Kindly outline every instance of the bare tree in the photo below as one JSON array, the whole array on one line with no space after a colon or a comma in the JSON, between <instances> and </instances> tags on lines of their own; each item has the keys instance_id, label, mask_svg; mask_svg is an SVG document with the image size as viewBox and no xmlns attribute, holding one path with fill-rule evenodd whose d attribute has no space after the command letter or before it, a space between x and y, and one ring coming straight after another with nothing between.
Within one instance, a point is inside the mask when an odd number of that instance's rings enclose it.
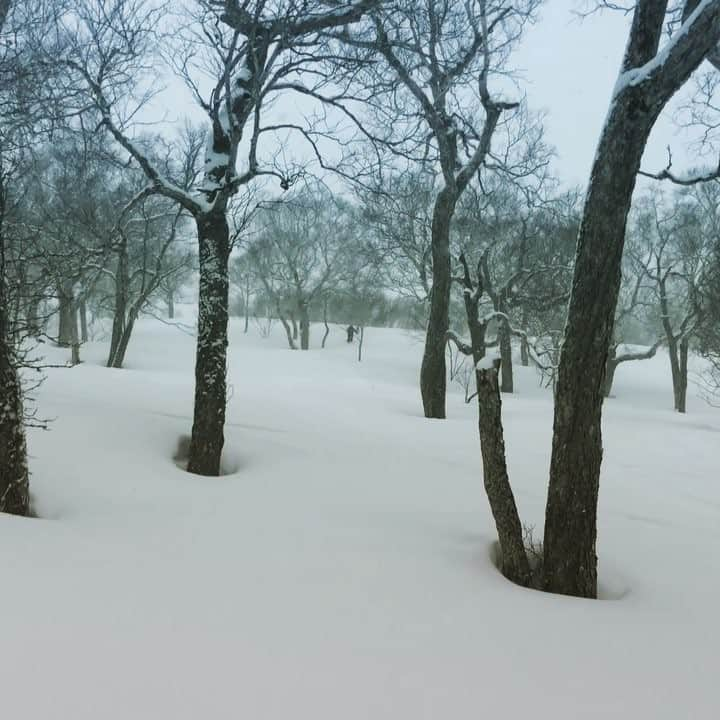
<instances>
[{"instance_id":1,"label":"bare tree","mask_svg":"<svg viewBox=\"0 0 720 720\"><path fill-rule=\"evenodd\" d=\"M519 103L504 101L490 91L490 76L505 71L508 59L539 2L528 0L489 3L479 0L460 3L449 0L434 0L421 4L408 0L397 0L382 4L354 34L346 33L345 40L356 47L364 74L365 95L375 114L378 131L365 133L411 164L417 162L439 167L441 177L433 202L431 229L432 291L420 383L425 417L444 419L446 387L445 343L449 324L451 277L450 229L457 202L481 167L501 160L493 155L492 141L504 112L519 113Z\"/></svg>"},{"instance_id":2,"label":"bare tree","mask_svg":"<svg viewBox=\"0 0 720 720\"><path fill-rule=\"evenodd\" d=\"M597 595L596 518L602 448L601 432L602 388L621 275L621 263L627 217L642 155L651 130L665 105L720 41L720 0L702 0L660 49L668 6L667 0L638 0L635 6L629 39L593 164L580 227L573 286L557 378L553 444L544 539L544 588L550 591L593 598Z\"/></svg>"},{"instance_id":3,"label":"bare tree","mask_svg":"<svg viewBox=\"0 0 720 720\"><path fill-rule=\"evenodd\" d=\"M277 7L262 1L202 0L174 36L184 40L184 47L170 49L178 69L207 115L210 128L202 180L193 193L183 189L173 178L163 175L131 132L132 112L122 114L121 97L138 87L138 76L149 63L157 43L157 30L167 8L161 4L139 0L115 0L101 7L83 0L78 11L82 26L78 29L75 55L70 64L81 79L105 129L143 171L148 180L147 190L174 200L194 219L198 235L200 276L194 412L188 471L204 475L219 474L226 406L226 366L228 306L228 266L232 245L227 213L236 191L261 175L277 177L284 189L294 180L295 169L286 170L273 161L263 165L259 153L260 140L277 132L278 126L262 126L263 108L301 76L304 64L314 61L306 49L314 45L318 32L357 21L372 2L338 2L330 7L320 0L292 0ZM241 147L247 148L247 166L238 172L238 158ZM209 80L212 88L208 96L201 91L202 80Z\"/></svg>"}]
</instances>

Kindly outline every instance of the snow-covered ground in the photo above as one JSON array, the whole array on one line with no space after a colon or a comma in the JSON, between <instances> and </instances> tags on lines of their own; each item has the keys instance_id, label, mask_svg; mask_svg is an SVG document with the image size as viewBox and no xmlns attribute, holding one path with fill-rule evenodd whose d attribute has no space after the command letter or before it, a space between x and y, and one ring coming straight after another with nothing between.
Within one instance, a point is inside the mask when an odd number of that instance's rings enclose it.
<instances>
[{"instance_id":1,"label":"snow-covered ground","mask_svg":"<svg viewBox=\"0 0 720 720\"><path fill-rule=\"evenodd\" d=\"M368 329L362 365L336 328L325 349L304 353L285 350L280 328L269 339L231 327L226 465L232 473L216 479L189 476L172 462L178 437L190 431L194 338L155 320L140 322L123 371L102 368L106 343L89 344L81 367L51 370L37 397L41 416L56 418L50 432L31 431L32 485L40 520L0 517L1 579L0 716L9 720L267 720L455 720L491 718L675 720L717 718L720 585L720 412L691 396L686 417L673 413L667 356L619 368L614 398L606 404L598 547L603 601L583 601L521 589L502 579L489 560L494 531L482 485L475 405L464 405L459 388L453 389L447 422L422 420L417 387L421 342L403 331ZM510 470L523 519L541 534L552 424L551 397L530 369L517 368L519 393L503 401Z\"/></svg>"}]
</instances>

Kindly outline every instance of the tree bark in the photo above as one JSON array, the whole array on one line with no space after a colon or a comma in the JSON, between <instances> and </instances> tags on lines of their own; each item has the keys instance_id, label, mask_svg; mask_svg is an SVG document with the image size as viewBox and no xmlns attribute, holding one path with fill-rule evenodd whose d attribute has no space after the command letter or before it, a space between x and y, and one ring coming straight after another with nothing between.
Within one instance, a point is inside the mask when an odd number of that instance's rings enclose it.
<instances>
[{"instance_id":1,"label":"tree bark","mask_svg":"<svg viewBox=\"0 0 720 720\"><path fill-rule=\"evenodd\" d=\"M504 393L514 393L514 388L511 335L509 324L506 320L501 320L499 328L499 345L501 360L501 381L500 390Z\"/></svg>"},{"instance_id":2,"label":"tree bark","mask_svg":"<svg viewBox=\"0 0 720 720\"><path fill-rule=\"evenodd\" d=\"M172 290L168 290L166 296L167 310L169 319L174 319L175 315L174 294Z\"/></svg>"},{"instance_id":3,"label":"tree bark","mask_svg":"<svg viewBox=\"0 0 720 720\"><path fill-rule=\"evenodd\" d=\"M86 301L83 297L79 302L78 309L79 313L80 323L81 341L84 343L88 341L88 332L87 309L87 305Z\"/></svg>"},{"instance_id":4,"label":"tree bark","mask_svg":"<svg viewBox=\"0 0 720 720\"><path fill-rule=\"evenodd\" d=\"M679 349L677 382L674 388L675 410L681 413L686 413L686 405L688 378L688 360L689 342L688 338L683 337L679 344Z\"/></svg>"},{"instance_id":5,"label":"tree bark","mask_svg":"<svg viewBox=\"0 0 720 720\"><path fill-rule=\"evenodd\" d=\"M310 334L310 326L309 309L306 301L302 300L298 302L299 325L300 331L300 344L301 350L309 350Z\"/></svg>"},{"instance_id":6,"label":"tree bark","mask_svg":"<svg viewBox=\"0 0 720 720\"><path fill-rule=\"evenodd\" d=\"M189 454L188 472L209 476L219 476L222 451L224 443L224 426L226 410L226 368L227 358L228 294L229 290L228 265L230 251L229 230L225 214L223 210L199 214L196 218L198 233L200 278L199 285L198 335L196 352L194 414Z\"/></svg>"},{"instance_id":7,"label":"tree bark","mask_svg":"<svg viewBox=\"0 0 720 720\"><path fill-rule=\"evenodd\" d=\"M523 540L522 527L507 471L505 446L501 412L501 397L498 379L498 371L497 366L493 368L476 370L476 377L479 420L478 424L483 465L483 475L484 485L495 522L501 551L501 571L510 580L523 586L529 586L531 579L531 571Z\"/></svg>"},{"instance_id":8,"label":"tree bark","mask_svg":"<svg viewBox=\"0 0 720 720\"><path fill-rule=\"evenodd\" d=\"M330 329L328 322L328 302L326 297L323 303L323 319L325 330L321 343L321 348L324 349L326 344L327 339L329 335Z\"/></svg>"},{"instance_id":9,"label":"tree bark","mask_svg":"<svg viewBox=\"0 0 720 720\"><path fill-rule=\"evenodd\" d=\"M127 314L129 278L128 273L127 241L123 235L118 248L118 256L115 277L115 297L110 346L107 363L107 367L117 368L122 366L122 362L118 363L117 356L122 337L124 333Z\"/></svg>"},{"instance_id":10,"label":"tree bark","mask_svg":"<svg viewBox=\"0 0 720 720\"><path fill-rule=\"evenodd\" d=\"M596 519L602 449L601 432L602 389L617 300L627 217L643 151L652 128L663 107L719 39L720 3L711 2L694 21L692 30L678 35L673 50L642 80L620 84L613 97L594 160L579 233L573 284L557 378L553 441L544 540L544 588L551 592L595 598L597 594ZM667 0L646 0L637 4L622 69L624 73L641 67L656 57L664 23Z\"/></svg>"},{"instance_id":11,"label":"tree bark","mask_svg":"<svg viewBox=\"0 0 720 720\"><path fill-rule=\"evenodd\" d=\"M439 193L434 206L431 231L432 245L432 286L424 352L421 369L420 385L425 418L445 419L446 415L446 370L445 347L449 325L449 312L451 283L450 224L457 199L449 189L445 188Z\"/></svg>"},{"instance_id":12,"label":"tree bark","mask_svg":"<svg viewBox=\"0 0 720 720\"><path fill-rule=\"evenodd\" d=\"M603 398L609 398L611 393L615 375L619 363L616 358L617 346L611 345L608 354L606 362L605 374L603 382Z\"/></svg>"},{"instance_id":13,"label":"tree bark","mask_svg":"<svg viewBox=\"0 0 720 720\"><path fill-rule=\"evenodd\" d=\"M59 305L58 312L59 317L58 338L58 345L62 347L71 347L73 340L73 335L77 336L77 317L74 299L72 291L59 286L57 296ZM75 331L73 333L73 327L75 327Z\"/></svg>"},{"instance_id":14,"label":"tree bark","mask_svg":"<svg viewBox=\"0 0 720 720\"><path fill-rule=\"evenodd\" d=\"M245 294L244 311L244 334L247 334L249 329L250 303L249 304L250 292L250 288L249 273L246 279Z\"/></svg>"},{"instance_id":15,"label":"tree bark","mask_svg":"<svg viewBox=\"0 0 720 720\"><path fill-rule=\"evenodd\" d=\"M29 484L26 438L24 426L24 411L21 382L17 370L15 354L9 339L4 290L0 290L0 396L3 400L0 404L0 512L26 516L30 513ZM5 284L4 271L0 277L0 283Z\"/></svg>"}]
</instances>

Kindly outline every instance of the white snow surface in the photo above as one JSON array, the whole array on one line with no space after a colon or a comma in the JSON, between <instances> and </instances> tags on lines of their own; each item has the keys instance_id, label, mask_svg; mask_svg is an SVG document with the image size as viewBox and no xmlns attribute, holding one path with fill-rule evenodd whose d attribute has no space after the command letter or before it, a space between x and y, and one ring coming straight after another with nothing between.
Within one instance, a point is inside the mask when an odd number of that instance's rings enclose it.
<instances>
[{"instance_id":1,"label":"white snow surface","mask_svg":"<svg viewBox=\"0 0 720 720\"><path fill-rule=\"evenodd\" d=\"M124 371L102 368L107 342L84 346L85 363L73 369L53 369L37 396L40 415L55 418L50 432L30 431L32 488L40 520L0 516L2 717L15 720L181 720L246 718L254 720L476 720L484 717L539 720L716 718L720 590L720 412L691 396L686 417L673 413L667 356L622 365L604 416L605 451L600 496L598 553L603 600L589 601L524 590L505 581L490 560L495 531L483 490L475 404L464 405L461 388L451 388L446 422L422 419L417 384L422 343L404 331L366 328L362 364L340 328L333 328L326 350L288 351L278 326L268 340L231 326L226 467L232 473L216 479L189 475L171 461L178 437L191 429L194 338L153 320L139 321ZM539 388L534 370L516 367L517 395L503 398L510 475L524 522L542 528L552 425L551 392ZM47 359L63 360L65 351L51 350Z\"/></svg>"}]
</instances>

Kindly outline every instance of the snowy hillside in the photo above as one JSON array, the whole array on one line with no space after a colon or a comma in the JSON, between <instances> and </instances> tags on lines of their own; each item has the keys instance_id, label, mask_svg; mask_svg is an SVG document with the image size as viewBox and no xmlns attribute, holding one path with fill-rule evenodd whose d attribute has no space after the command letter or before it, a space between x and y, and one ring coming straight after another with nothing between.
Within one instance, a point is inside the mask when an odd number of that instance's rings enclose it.
<instances>
[{"instance_id":1,"label":"snowy hillside","mask_svg":"<svg viewBox=\"0 0 720 720\"><path fill-rule=\"evenodd\" d=\"M590 601L544 594L510 585L490 562L495 531L483 490L475 404L465 405L459 387L452 388L447 422L423 420L416 386L422 347L419 339L399 330L368 329L361 364L337 327L324 350L289 352L279 327L267 340L234 324L231 333L225 477L189 476L172 461L180 435L190 432L195 340L173 327L146 319L136 329L124 371L103 368L106 343L85 345L82 366L53 370L37 395L40 416L55 418L50 431L30 432L32 488L39 520L0 515L3 634L0 664L2 717L14 720L291 720L457 720L487 718L672 720L716 717L720 586L720 413L693 395L686 417L673 412L667 356L622 366L605 412L605 455L601 488L598 549L602 600ZM551 437L552 403L533 370L517 367L518 394L503 399L510 471L522 518L541 538ZM63 351L52 349L48 359L64 360Z\"/></svg>"}]
</instances>

